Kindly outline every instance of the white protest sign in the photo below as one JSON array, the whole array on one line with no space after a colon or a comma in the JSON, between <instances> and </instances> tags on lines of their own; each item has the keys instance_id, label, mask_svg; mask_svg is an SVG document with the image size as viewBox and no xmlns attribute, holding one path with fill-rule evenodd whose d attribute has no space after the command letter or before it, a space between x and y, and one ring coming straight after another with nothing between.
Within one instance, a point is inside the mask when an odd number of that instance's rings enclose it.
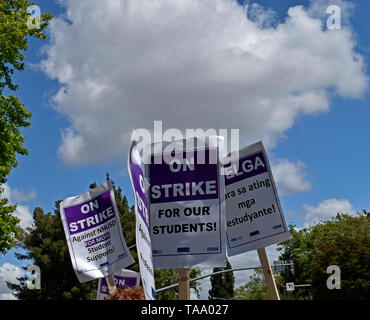
<instances>
[{"instance_id":1,"label":"white protest sign","mask_svg":"<svg viewBox=\"0 0 370 320\"><path fill-rule=\"evenodd\" d=\"M239 158L235 157L228 166L225 166L225 190L227 243L228 255L232 256L290 239L290 235L285 220L275 185L267 155L262 143L257 143L239 150Z\"/></svg>"},{"instance_id":2,"label":"white protest sign","mask_svg":"<svg viewBox=\"0 0 370 320\"><path fill-rule=\"evenodd\" d=\"M68 198L60 203L60 211L69 250L74 270L80 282L84 282L103 277L111 274L134 263L134 261L127 247L123 234L116 204L114 196L114 192L110 182L107 182L78 196Z\"/></svg>"},{"instance_id":3,"label":"white protest sign","mask_svg":"<svg viewBox=\"0 0 370 320\"><path fill-rule=\"evenodd\" d=\"M149 223L147 199L145 189L144 175L142 170L140 157L136 147L136 141L133 141L132 145L131 145L128 157L128 168L132 185L135 201L136 229L136 244L138 255L140 272L141 276L146 300L155 300L156 298L154 273L151 243L149 229Z\"/></svg>"},{"instance_id":4,"label":"white protest sign","mask_svg":"<svg viewBox=\"0 0 370 320\"><path fill-rule=\"evenodd\" d=\"M116 286L117 289L124 286L133 287L138 287L140 283L140 274L137 272L125 269L123 269L116 272L113 276L114 282ZM104 300L110 294L106 278L100 278L98 284L97 296L97 300Z\"/></svg>"},{"instance_id":5,"label":"white protest sign","mask_svg":"<svg viewBox=\"0 0 370 320\"><path fill-rule=\"evenodd\" d=\"M154 268L159 269L170 269L198 267L226 267L224 185L219 158L219 151L223 144L223 140L219 137L210 137L208 142L191 139L150 145L154 151L147 152L146 172L149 183L148 197L150 204L150 233L152 245Z\"/></svg>"}]
</instances>

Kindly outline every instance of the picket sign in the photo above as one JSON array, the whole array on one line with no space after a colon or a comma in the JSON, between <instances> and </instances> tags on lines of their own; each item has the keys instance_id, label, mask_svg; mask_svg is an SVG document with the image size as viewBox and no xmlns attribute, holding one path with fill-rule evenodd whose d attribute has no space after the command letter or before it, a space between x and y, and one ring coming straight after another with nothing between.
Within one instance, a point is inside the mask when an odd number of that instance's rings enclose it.
<instances>
[{"instance_id":1,"label":"picket sign","mask_svg":"<svg viewBox=\"0 0 370 320\"><path fill-rule=\"evenodd\" d=\"M290 235L287 227L268 159L267 154L261 141L231 154L230 157L231 161L224 165L225 175L225 189L226 225L228 257L244 253L253 250L257 250L268 288L270 299L275 300L279 300L279 296L277 290L273 274L266 253L265 247L277 243L290 239Z\"/></svg>"},{"instance_id":2,"label":"picket sign","mask_svg":"<svg viewBox=\"0 0 370 320\"><path fill-rule=\"evenodd\" d=\"M146 300L155 300L156 298L155 284L153 262L151 241L149 228L148 205L145 187L144 173L142 169L142 163L139 152L137 148L137 141L133 139L128 156L128 168L135 200L136 240L136 246L138 254L140 273Z\"/></svg>"},{"instance_id":3,"label":"picket sign","mask_svg":"<svg viewBox=\"0 0 370 320\"><path fill-rule=\"evenodd\" d=\"M131 270L126 269L122 269L117 272L115 272L112 276L115 286L117 290L120 288L125 286L130 287L138 287L140 284L140 278L141 278L139 273ZM107 278L108 277L104 277L99 279L98 283L97 292L97 300L105 300L108 295L113 294L115 289L112 285L112 278L109 282Z\"/></svg>"},{"instance_id":4,"label":"picket sign","mask_svg":"<svg viewBox=\"0 0 370 320\"><path fill-rule=\"evenodd\" d=\"M219 156L222 152L223 137L212 136L205 140L198 138L156 143L147 146L145 154L146 160L146 177L149 184L148 196L150 211L150 236L152 244L153 264L155 269L177 269L179 277L179 300L190 300L189 268L196 267L225 267L226 259L224 191L224 177L220 174L222 166Z\"/></svg>"},{"instance_id":5,"label":"picket sign","mask_svg":"<svg viewBox=\"0 0 370 320\"><path fill-rule=\"evenodd\" d=\"M100 278L107 277L117 271L134 263L134 260L127 246L125 239L123 235L117 207L114 196L114 191L111 182L107 182L80 195L68 198L60 203L60 209L61 217L71 259L73 268L80 283L89 281Z\"/></svg>"},{"instance_id":6,"label":"picket sign","mask_svg":"<svg viewBox=\"0 0 370 320\"><path fill-rule=\"evenodd\" d=\"M145 153L146 161L145 169L146 179L149 184L148 197L149 202L150 236L152 245L153 263L155 269L177 269L199 267L225 267L226 262L225 221L224 192L224 184L219 156L223 141L221 137L213 136L207 141L198 138L159 143L148 145Z\"/></svg>"}]
</instances>

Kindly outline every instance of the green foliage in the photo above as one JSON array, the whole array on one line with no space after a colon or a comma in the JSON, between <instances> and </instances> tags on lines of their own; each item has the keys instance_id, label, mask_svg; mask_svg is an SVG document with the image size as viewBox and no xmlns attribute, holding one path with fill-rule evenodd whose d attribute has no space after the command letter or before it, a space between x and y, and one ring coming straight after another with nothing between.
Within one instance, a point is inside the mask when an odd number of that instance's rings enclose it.
<instances>
[{"instance_id":1,"label":"green foliage","mask_svg":"<svg viewBox=\"0 0 370 320\"><path fill-rule=\"evenodd\" d=\"M46 39L46 35L42 32L47 28L52 15L48 13L43 14L40 18L40 29L28 29L27 24L28 17L27 8L35 3L24 0L0 0L0 184L5 183L7 175L9 175L12 169L17 166L16 153L25 155L29 152L23 145L25 137L21 135L20 128L27 127L30 125L31 114L16 96L7 96L3 94L4 90L16 91L19 87L11 80L15 70L22 71L25 69L25 52L28 48L28 41L27 37L35 37L41 39ZM0 202L0 253L4 253L12 247L16 240L15 236L20 232L17 225L18 219L10 215L16 208L16 206L7 206L7 200L3 198ZM0 190L0 195L3 191L4 190Z\"/></svg>"},{"instance_id":2,"label":"green foliage","mask_svg":"<svg viewBox=\"0 0 370 320\"><path fill-rule=\"evenodd\" d=\"M209 299L215 299L219 298L226 299L230 299L234 297L234 286L235 280L233 272L228 272L226 273L222 273L211 276L211 283L212 287L209 291ZM213 273L220 271L225 270L225 268L214 268ZM227 258L226 270L232 268Z\"/></svg>"},{"instance_id":3,"label":"green foliage","mask_svg":"<svg viewBox=\"0 0 370 320\"><path fill-rule=\"evenodd\" d=\"M285 260L291 259L294 260L295 270L295 275L285 272L281 274L284 281L299 284L303 284L310 283L312 286L308 288L300 288L288 294L295 299L369 299L370 295L370 214L364 210L362 214L354 217L346 214L340 214L328 221L306 228L297 231L294 226L290 226L290 231L293 238L279 245L282 252L280 259ZM326 285L327 280L330 275L325 272L330 265L336 265L340 267L341 273L341 290L329 290Z\"/></svg>"},{"instance_id":4,"label":"green foliage","mask_svg":"<svg viewBox=\"0 0 370 320\"><path fill-rule=\"evenodd\" d=\"M48 25L52 15L48 13L43 14L40 19L40 29L28 29L27 24L28 17L27 8L35 3L24 0L0 0L0 183L6 182L6 176L10 173L11 169L17 165L15 154L18 153L23 155L27 154L27 150L23 146L24 138L21 134L19 128L26 127L30 125L29 121L31 114L17 97L3 95L4 88L7 88L12 91L16 91L19 87L11 81L15 70L22 71L25 69L25 52L28 48L28 41L27 37L31 36L42 39L46 39L46 35L43 32Z\"/></svg>"},{"instance_id":5,"label":"green foliage","mask_svg":"<svg viewBox=\"0 0 370 320\"><path fill-rule=\"evenodd\" d=\"M16 225L19 223L19 219L11 214L16 209L16 205L8 205L8 200L5 198L0 198L0 253L4 254L15 244L17 235L19 235L19 229ZM3 194L3 189L0 185L0 196L2 192Z\"/></svg>"},{"instance_id":6,"label":"green foliage","mask_svg":"<svg viewBox=\"0 0 370 320\"><path fill-rule=\"evenodd\" d=\"M255 269L255 273L249 277L249 281L245 284L239 287L235 291L235 296L239 300L268 300L269 298L267 286L263 274L262 269Z\"/></svg>"},{"instance_id":7,"label":"green foliage","mask_svg":"<svg viewBox=\"0 0 370 320\"><path fill-rule=\"evenodd\" d=\"M80 284L73 270L61 219L60 215L59 206L60 201L55 202L54 214L46 213L40 208L35 208L33 215L34 223L32 227L28 229L24 235L23 243L22 247L28 251L25 255L17 254L18 259L22 260L27 259L33 260L33 263L40 267L41 273L41 290L29 290L27 287L27 277L21 277L19 285L11 284L7 284L17 298L21 300L29 300L27 299L40 300L91 299L95 299L94 290L96 295L97 280Z\"/></svg>"}]
</instances>

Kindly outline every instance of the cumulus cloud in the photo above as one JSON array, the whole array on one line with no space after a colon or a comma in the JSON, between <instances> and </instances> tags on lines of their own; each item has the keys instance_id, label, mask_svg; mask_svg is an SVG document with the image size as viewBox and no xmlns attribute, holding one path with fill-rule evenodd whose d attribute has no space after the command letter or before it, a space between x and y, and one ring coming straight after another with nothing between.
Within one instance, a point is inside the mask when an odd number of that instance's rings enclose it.
<instances>
[{"instance_id":1,"label":"cumulus cloud","mask_svg":"<svg viewBox=\"0 0 370 320\"><path fill-rule=\"evenodd\" d=\"M273 175L277 185L278 191L280 196L289 195L295 193L307 191L311 189L311 183L305 179L306 174L305 171L306 165L302 161L292 162L286 159L280 159L272 164L272 169Z\"/></svg>"},{"instance_id":2,"label":"cumulus cloud","mask_svg":"<svg viewBox=\"0 0 370 320\"><path fill-rule=\"evenodd\" d=\"M40 63L42 69L50 78L59 80L61 88L53 98L54 107L69 120L70 126L62 131L62 143L59 148L60 155L69 164L75 165L112 160L126 151L133 127L152 129L154 120L162 120L165 128L240 128L242 145L262 139L269 148L275 146L279 137L292 126L299 115L329 111L331 93L350 98L359 98L367 88L368 80L365 74L363 57L356 53L353 32L349 27L334 31L327 31L321 18L315 16L316 7L290 7L286 21L276 23L273 12L256 7L247 15L247 9L230 0L121 0L84 0L78 1L62 0L66 14L53 20L50 27L51 43L44 50L48 57Z\"/></svg>"},{"instance_id":3,"label":"cumulus cloud","mask_svg":"<svg viewBox=\"0 0 370 320\"><path fill-rule=\"evenodd\" d=\"M31 189L31 191L27 192L14 188L12 188L7 184L0 185L4 190L2 194L0 194L0 198L7 198L10 204L17 204L17 208L12 214L20 219L19 226L24 229L31 226L33 222L33 215L30 208L26 203L33 200L37 197L37 193L35 189Z\"/></svg>"},{"instance_id":4,"label":"cumulus cloud","mask_svg":"<svg viewBox=\"0 0 370 320\"><path fill-rule=\"evenodd\" d=\"M345 213L355 215L356 211L354 207L349 200L345 199L336 199L327 199L320 202L316 207L306 204L303 205L304 211L305 211L304 226L307 227L315 224L321 221L328 220L337 215L337 213Z\"/></svg>"},{"instance_id":5,"label":"cumulus cloud","mask_svg":"<svg viewBox=\"0 0 370 320\"><path fill-rule=\"evenodd\" d=\"M24 274L22 270L18 267L9 263L4 263L0 268L0 300L12 300L16 299L12 294L10 289L7 287L6 282L16 283L18 282L17 278L21 277Z\"/></svg>"}]
</instances>

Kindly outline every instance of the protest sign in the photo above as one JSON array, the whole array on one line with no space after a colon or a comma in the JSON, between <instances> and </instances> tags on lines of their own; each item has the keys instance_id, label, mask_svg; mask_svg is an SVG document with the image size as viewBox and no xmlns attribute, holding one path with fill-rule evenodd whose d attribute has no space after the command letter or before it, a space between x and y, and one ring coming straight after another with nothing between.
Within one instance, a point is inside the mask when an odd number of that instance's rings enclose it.
<instances>
[{"instance_id":1,"label":"protest sign","mask_svg":"<svg viewBox=\"0 0 370 320\"><path fill-rule=\"evenodd\" d=\"M239 157L231 161L228 166L225 166L225 192L227 241L228 255L232 256L252 250L265 247L272 244L287 240L290 238L272 174L269 162L263 144L260 142L239 150ZM236 163L238 168L234 171L235 165Z\"/></svg>"},{"instance_id":2,"label":"protest sign","mask_svg":"<svg viewBox=\"0 0 370 320\"><path fill-rule=\"evenodd\" d=\"M132 145L131 145L128 157L128 168L132 185L135 201L136 229L136 244L138 255L140 272L141 276L146 300L152 300L156 299L154 274L152 252L151 242L149 230L149 226L148 207L145 188L144 175L142 170L140 157L136 147L136 141L133 141Z\"/></svg>"},{"instance_id":3,"label":"protest sign","mask_svg":"<svg viewBox=\"0 0 370 320\"><path fill-rule=\"evenodd\" d=\"M95 279L107 276L134 263L134 261L127 247L123 234L117 208L115 201L113 188L109 181L78 196L68 198L60 203L60 208L61 216L73 267L78 279L81 283Z\"/></svg>"},{"instance_id":4,"label":"protest sign","mask_svg":"<svg viewBox=\"0 0 370 320\"><path fill-rule=\"evenodd\" d=\"M148 197L150 204L150 233L152 245L154 268L159 269L170 269L198 267L224 267L226 263L225 240L224 183L221 173L221 165L219 159L220 137L210 137L208 143L199 139L184 140L150 145L151 152L146 152L148 159L146 159L146 172L149 183ZM205 146L201 149L199 145Z\"/></svg>"},{"instance_id":5,"label":"protest sign","mask_svg":"<svg viewBox=\"0 0 370 320\"><path fill-rule=\"evenodd\" d=\"M117 271L113 276L114 282L116 286L116 288L119 288L124 286L133 287L138 287L140 283L140 274L134 271L124 269ZM106 278L100 278L98 284L97 296L97 300L103 300L110 294L107 281Z\"/></svg>"}]
</instances>

